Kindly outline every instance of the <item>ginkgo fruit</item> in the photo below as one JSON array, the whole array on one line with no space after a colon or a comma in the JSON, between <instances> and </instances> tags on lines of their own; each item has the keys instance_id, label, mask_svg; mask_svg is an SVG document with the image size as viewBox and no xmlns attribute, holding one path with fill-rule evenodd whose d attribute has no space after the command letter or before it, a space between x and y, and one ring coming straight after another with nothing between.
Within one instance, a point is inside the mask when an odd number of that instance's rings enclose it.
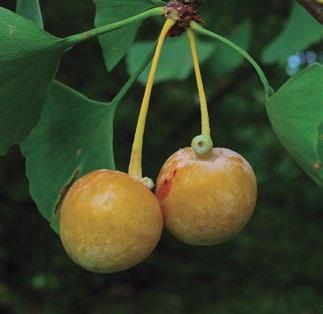
<instances>
[{"instance_id":1,"label":"ginkgo fruit","mask_svg":"<svg viewBox=\"0 0 323 314\"><path fill-rule=\"evenodd\" d=\"M256 178L250 165L242 156L228 149L222 148L214 148L207 159L200 159L190 147L180 150L170 157L163 166L157 179L156 194L162 208L167 229L182 241L194 245L214 245L225 241L236 235L246 224L250 218L255 208L257 191Z\"/></svg>"},{"instance_id":2,"label":"ginkgo fruit","mask_svg":"<svg viewBox=\"0 0 323 314\"><path fill-rule=\"evenodd\" d=\"M85 175L72 186L66 196L62 205L60 217L60 232L63 245L70 258L84 268L90 271L100 273L111 273L127 269L141 262L153 251L159 240L162 230L163 220L159 204L155 196L144 184L122 172L107 170L98 170Z\"/></svg>"}]
</instances>

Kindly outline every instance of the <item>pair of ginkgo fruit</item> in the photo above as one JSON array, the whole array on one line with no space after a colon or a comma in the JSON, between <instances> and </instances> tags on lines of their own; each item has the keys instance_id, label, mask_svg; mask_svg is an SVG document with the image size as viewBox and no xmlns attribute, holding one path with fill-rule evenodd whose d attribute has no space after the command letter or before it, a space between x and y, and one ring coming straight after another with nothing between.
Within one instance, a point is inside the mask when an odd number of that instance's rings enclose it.
<instances>
[{"instance_id":1,"label":"pair of ginkgo fruit","mask_svg":"<svg viewBox=\"0 0 323 314\"><path fill-rule=\"evenodd\" d=\"M255 175L249 163L240 155L228 149L222 148L213 148L210 132L207 104L200 71L194 34L190 28L187 30L200 98L202 119L202 134L193 139L191 147L180 150L170 157L163 166L158 177L155 195L151 191L153 184L151 179L142 177L142 147L145 124L154 79L163 43L169 32L176 22L173 18L167 18L158 40L138 120L132 151L128 174L111 170L97 170L82 177L74 183L64 198L60 214L60 234L63 245L68 255L80 266L90 271L100 273L110 273L125 270L139 263L149 256L156 246L161 236L163 225L180 240L193 245L214 245L225 241L233 237L245 226L252 214L256 203L257 188Z\"/></svg>"}]
</instances>

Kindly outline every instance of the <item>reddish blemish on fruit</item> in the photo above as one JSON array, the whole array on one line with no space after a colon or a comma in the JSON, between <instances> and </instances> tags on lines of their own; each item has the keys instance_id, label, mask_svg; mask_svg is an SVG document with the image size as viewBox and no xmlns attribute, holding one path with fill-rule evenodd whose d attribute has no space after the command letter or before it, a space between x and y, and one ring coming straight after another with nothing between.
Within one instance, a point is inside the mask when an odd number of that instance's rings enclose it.
<instances>
[{"instance_id":1,"label":"reddish blemish on fruit","mask_svg":"<svg viewBox=\"0 0 323 314\"><path fill-rule=\"evenodd\" d=\"M177 172L177 170L174 170L172 173L172 177L165 179L161 185L161 186L158 191L157 196L157 198L161 201L165 199L169 193L171 188L172 182Z\"/></svg>"},{"instance_id":2,"label":"reddish blemish on fruit","mask_svg":"<svg viewBox=\"0 0 323 314\"><path fill-rule=\"evenodd\" d=\"M169 193L171 186L172 181L167 179L165 179L160 188L157 194L157 198L162 201L163 200L164 200Z\"/></svg>"}]
</instances>

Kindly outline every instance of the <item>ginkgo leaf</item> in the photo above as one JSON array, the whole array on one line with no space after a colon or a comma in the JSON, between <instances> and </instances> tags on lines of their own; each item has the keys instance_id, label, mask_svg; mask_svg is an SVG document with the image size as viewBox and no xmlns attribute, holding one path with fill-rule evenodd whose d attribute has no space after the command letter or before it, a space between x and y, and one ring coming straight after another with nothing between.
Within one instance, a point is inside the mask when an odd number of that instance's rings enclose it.
<instances>
[{"instance_id":1,"label":"ginkgo leaf","mask_svg":"<svg viewBox=\"0 0 323 314\"><path fill-rule=\"evenodd\" d=\"M280 140L287 150L301 167L319 184L323 186L323 153L322 149L323 135L323 94L322 90L323 84L323 66L319 65L313 65L297 74L288 81L272 96L267 100L267 110L274 130Z\"/></svg>"},{"instance_id":2,"label":"ginkgo leaf","mask_svg":"<svg viewBox=\"0 0 323 314\"><path fill-rule=\"evenodd\" d=\"M67 48L64 41L49 34L38 27L32 22L4 8L0 7L0 113L0 155L6 153L9 147L13 144L20 143L27 136L38 121L47 91L48 87L55 75L62 54Z\"/></svg>"},{"instance_id":3,"label":"ginkgo leaf","mask_svg":"<svg viewBox=\"0 0 323 314\"><path fill-rule=\"evenodd\" d=\"M21 145L22 152L26 159L27 176L30 182L30 189L31 195L43 217L49 221L54 229L58 232L58 217L60 205L66 192L73 181L82 175L96 169L114 169L113 140L113 121L116 108L151 59L153 51L151 51L140 66L110 103L98 102L90 99L63 84L55 81L51 84L39 122L28 137Z\"/></svg>"},{"instance_id":4,"label":"ginkgo leaf","mask_svg":"<svg viewBox=\"0 0 323 314\"><path fill-rule=\"evenodd\" d=\"M30 181L30 192L42 215L53 224L55 224L55 218L61 196L72 181L82 175L92 170L104 168L114 169L112 140L113 136L113 116L115 107L111 104L97 102L89 99L60 83L54 82L50 87L40 120L38 124L21 146L23 154L26 158L27 174Z\"/></svg>"},{"instance_id":5,"label":"ginkgo leaf","mask_svg":"<svg viewBox=\"0 0 323 314\"><path fill-rule=\"evenodd\" d=\"M110 23L116 22L133 16L154 7L162 5L163 1L145 0L93 0L96 7L95 25L98 27ZM141 23L136 22L117 30L99 37L99 40L102 48L105 61L108 70L111 71L127 53L134 41Z\"/></svg>"}]
</instances>

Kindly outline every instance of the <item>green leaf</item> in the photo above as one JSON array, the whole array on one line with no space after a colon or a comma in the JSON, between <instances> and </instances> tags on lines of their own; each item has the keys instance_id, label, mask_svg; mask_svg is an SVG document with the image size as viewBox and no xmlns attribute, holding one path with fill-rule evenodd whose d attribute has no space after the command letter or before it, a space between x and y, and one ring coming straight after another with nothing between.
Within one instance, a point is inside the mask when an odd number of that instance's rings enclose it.
<instances>
[{"instance_id":1,"label":"green leaf","mask_svg":"<svg viewBox=\"0 0 323 314\"><path fill-rule=\"evenodd\" d=\"M302 51L323 38L323 27L299 4L295 3L290 16L284 29L263 52L262 59L266 64L276 63L285 64L289 56L297 52Z\"/></svg>"},{"instance_id":2,"label":"green leaf","mask_svg":"<svg viewBox=\"0 0 323 314\"><path fill-rule=\"evenodd\" d=\"M21 146L23 154L26 158L27 175L30 181L30 188L31 194L43 216L52 223L55 223L55 214L59 204L60 198L64 193L67 186L76 178L92 170L107 168L113 169L114 165L112 141L113 135L113 116L115 107L111 104L97 102L89 99L60 83L54 82L50 87L39 123Z\"/></svg>"},{"instance_id":3,"label":"green leaf","mask_svg":"<svg viewBox=\"0 0 323 314\"><path fill-rule=\"evenodd\" d=\"M96 6L96 11L95 24L97 27L119 21L130 17L157 6L161 1L145 0L93 0ZM141 23L135 23L99 37L99 40L102 48L105 61L108 70L111 71L127 53L135 39Z\"/></svg>"},{"instance_id":4,"label":"green leaf","mask_svg":"<svg viewBox=\"0 0 323 314\"><path fill-rule=\"evenodd\" d=\"M105 168L114 169L113 144L113 120L116 108L151 59L153 51L152 50L134 74L110 103L98 102L87 98L63 84L55 81L51 84L39 122L28 137L21 145L22 152L26 159L27 176L30 182L31 195L43 217L49 221L54 229L58 232L58 216L60 204L70 185L80 176L93 170Z\"/></svg>"},{"instance_id":5,"label":"green leaf","mask_svg":"<svg viewBox=\"0 0 323 314\"><path fill-rule=\"evenodd\" d=\"M12 144L19 143L27 136L38 121L48 87L54 77L62 54L66 48L64 41L53 36L38 28L35 24L20 16L6 9L0 7L0 100L0 155L5 153Z\"/></svg>"},{"instance_id":6,"label":"green leaf","mask_svg":"<svg viewBox=\"0 0 323 314\"><path fill-rule=\"evenodd\" d=\"M323 160L323 122L322 122L319 128L319 133L318 131L319 136L318 143L319 143L318 148L320 159L321 160Z\"/></svg>"},{"instance_id":7,"label":"green leaf","mask_svg":"<svg viewBox=\"0 0 323 314\"><path fill-rule=\"evenodd\" d=\"M241 65L243 61L243 57L235 51L226 46L218 44L215 48L214 56L212 59L211 67L213 71L216 75L223 75L229 73L233 71ZM237 29L229 38L229 39L244 50L248 51L250 46L251 40L251 23L248 21L246 21L239 25Z\"/></svg>"},{"instance_id":8,"label":"green leaf","mask_svg":"<svg viewBox=\"0 0 323 314\"><path fill-rule=\"evenodd\" d=\"M182 37L170 38L166 41L161 55L155 79L155 82L161 82L173 79L174 80L184 80L190 75L193 70L193 66L191 53L187 38L188 37L183 35ZM145 57L147 51L154 47L155 43L150 41L148 42L139 42L134 44L131 48L127 56L128 73L133 74L134 72ZM197 44L200 62L203 63L210 57L214 50L214 44L209 43L198 40ZM148 66L139 78L139 82L146 84L149 72L150 66Z\"/></svg>"},{"instance_id":9,"label":"green leaf","mask_svg":"<svg viewBox=\"0 0 323 314\"><path fill-rule=\"evenodd\" d=\"M322 91L323 81L323 66L316 64L300 72L281 87L267 102L267 110L274 130L281 142L299 165L319 184L323 186L323 153L322 149L323 127L323 95Z\"/></svg>"},{"instance_id":10,"label":"green leaf","mask_svg":"<svg viewBox=\"0 0 323 314\"><path fill-rule=\"evenodd\" d=\"M43 21L40 7L39 2L39 0L17 0L16 3L16 13L32 21L41 28L43 28Z\"/></svg>"}]
</instances>

